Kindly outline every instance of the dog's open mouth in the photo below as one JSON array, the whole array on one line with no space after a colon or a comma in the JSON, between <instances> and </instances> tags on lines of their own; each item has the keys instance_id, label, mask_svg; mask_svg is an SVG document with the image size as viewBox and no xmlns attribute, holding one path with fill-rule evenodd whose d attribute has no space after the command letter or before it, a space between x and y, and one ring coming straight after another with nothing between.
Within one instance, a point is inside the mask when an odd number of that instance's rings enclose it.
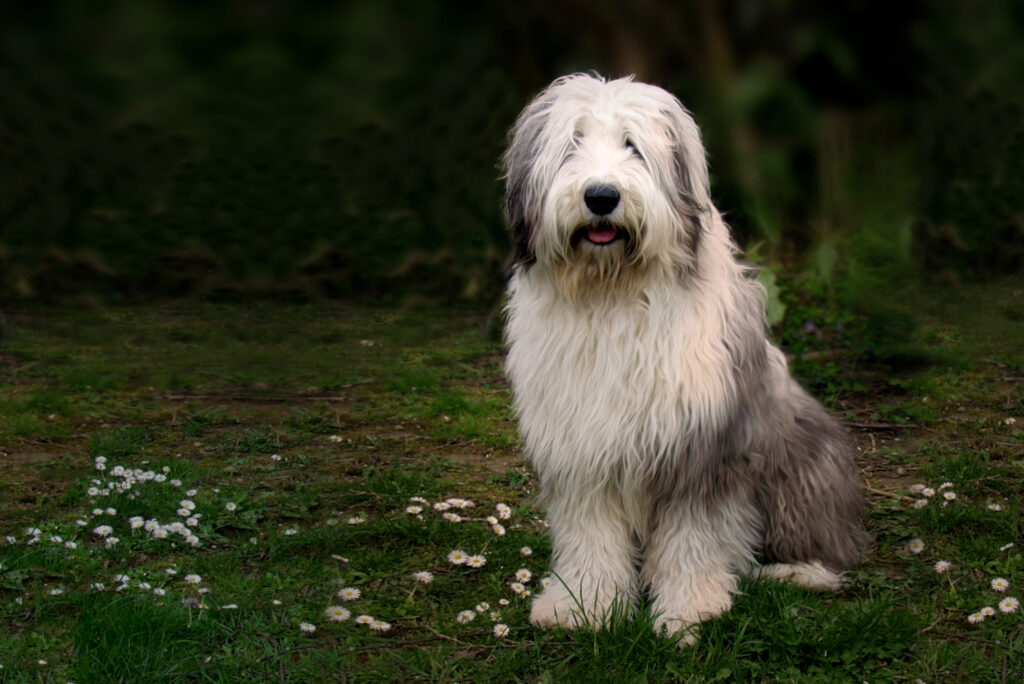
<instances>
[{"instance_id":1,"label":"dog's open mouth","mask_svg":"<svg viewBox=\"0 0 1024 684\"><path fill-rule=\"evenodd\" d=\"M610 223L604 222L582 226L575 231L573 235L573 243L577 245L580 241L585 240L597 246L605 246L610 245L619 240L624 238L625 234L620 228Z\"/></svg>"}]
</instances>

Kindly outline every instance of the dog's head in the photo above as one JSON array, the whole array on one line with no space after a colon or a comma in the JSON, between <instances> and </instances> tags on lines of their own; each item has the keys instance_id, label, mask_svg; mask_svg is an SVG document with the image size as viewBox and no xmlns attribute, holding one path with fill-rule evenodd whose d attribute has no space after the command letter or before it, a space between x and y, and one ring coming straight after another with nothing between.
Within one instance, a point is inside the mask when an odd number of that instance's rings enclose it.
<instances>
[{"instance_id":1,"label":"dog's head","mask_svg":"<svg viewBox=\"0 0 1024 684\"><path fill-rule=\"evenodd\" d=\"M630 77L611 81L578 73L555 80L523 110L512 129L510 144L503 157L506 182L505 212L514 239L516 260L522 269L543 263L576 292L608 284L621 285L621 279L635 280L656 265L682 271L692 268L705 216L712 210L704 150L696 123L677 99L657 86L634 82Z\"/></svg>"}]
</instances>

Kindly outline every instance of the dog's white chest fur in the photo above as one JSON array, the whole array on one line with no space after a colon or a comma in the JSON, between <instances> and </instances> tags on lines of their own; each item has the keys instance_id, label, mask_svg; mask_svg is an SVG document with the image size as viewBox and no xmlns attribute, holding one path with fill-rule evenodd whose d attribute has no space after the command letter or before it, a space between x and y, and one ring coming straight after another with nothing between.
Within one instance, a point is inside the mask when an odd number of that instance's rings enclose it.
<instances>
[{"instance_id":1,"label":"dog's white chest fur","mask_svg":"<svg viewBox=\"0 0 1024 684\"><path fill-rule=\"evenodd\" d=\"M713 430L720 425L731 403L730 358L724 342L723 320L705 300L695 296L680 296L677 285L664 284L648 287L640 298L575 304L560 298L537 271L518 275L513 283L508 326L509 352L507 364L527 450L542 475L549 470L570 470L603 480L619 465L636 466L676 450L698 429Z\"/></svg>"}]
</instances>

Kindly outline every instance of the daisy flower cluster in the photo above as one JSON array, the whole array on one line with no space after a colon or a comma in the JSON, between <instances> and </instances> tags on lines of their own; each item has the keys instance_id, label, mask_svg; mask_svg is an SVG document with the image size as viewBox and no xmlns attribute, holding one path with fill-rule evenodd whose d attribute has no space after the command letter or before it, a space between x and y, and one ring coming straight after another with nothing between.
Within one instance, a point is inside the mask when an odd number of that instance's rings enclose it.
<instances>
[{"instance_id":1,"label":"daisy flower cluster","mask_svg":"<svg viewBox=\"0 0 1024 684\"><path fill-rule=\"evenodd\" d=\"M473 608L459 611L454 618L458 624L466 624L472 621L479 615L486 615L494 625L493 632L495 637L504 638L510 633L508 625L500 622L502 616L499 610L492 610L490 604L486 602L480 602ZM534 578L534 572L524 567L515 571L508 586L513 595L523 598L528 598L532 593L528 586ZM481 567L486 563L486 559L482 554L473 556L460 549L455 549L447 555L448 562L454 565L466 565L470 567ZM525 546L520 549L520 555L529 556L533 553L531 547ZM509 598L503 598L498 599L498 605L503 607L510 604ZM550 585L550 577L543 577L540 582L541 586L546 587ZM414 577L420 574L414 572Z\"/></svg>"},{"instance_id":2,"label":"daisy flower cluster","mask_svg":"<svg viewBox=\"0 0 1024 684\"><path fill-rule=\"evenodd\" d=\"M372 630L378 632L388 632L391 628L391 624L383 620L367 614L362 614L353 619L356 624L368 626ZM332 622L343 622L348 620L352 614L348 608L339 605L327 606L323 615ZM344 587L336 592L335 596L346 603L356 601L362 597L362 591L355 587ZM305 630L300 624L300 629Z\"/></svg>"},{"instance_id":3,"label":"daisy flower cluster","mask_svg":"<svg viewBox=\"0 0 1024 684\"><path fill-rule=\"evenodd\" d=\"M123 535L135 537L144 533L155 539L169 539L173 545L179 540L194 548L202 545L197 529L203 514L196 510L196 504L189 497L179 501L177 512L178 520L162 522L156 518L145 519L141 516L133 516L124 521L115 505L144 500L146 491L155 483L174 488L182 487L181 480L167 477L172 470L166 465L158 471L152 469L130 468L120 465L111 466L103 455L95 457L93 465L99 476L90 479L86 491L92 509L74 520L74 526L83 531L92 532L85 540L75 538L75 533L64 529L58 521L48 533L34 526L26 530L26 545L45 543L58 544L71 551L78 550L89 538L109 550L121 543ZM230 501L226 509L233 512L238 506ZM196 496L197 490L186 491L186 497ZM8 543L16 543L15 539L7 537ZM121 526L127 521L127 529ZM137 508L137 503L129 504Z\"/></svg>"},{"instance_id":4,"label":"daisy flower cluster","mask_svg":"<svg viewBox=\"0 0 1024 684\"><path fill-rule=\"evenodd\" d=\"M456 549L447 554L447 558L448 562L454 565L464 565L471 568L480 568L487 564L486 557L482 554L471 555L460 549Z\"/></svg>"},{"instance_id":5,"label":"daisy flower cluster","mask_svg":"<svg viewBox=\"0 0 1024 684\"><path fill-rule=\"evenodd\" d=\"M118 593L124 593L134 591L151 594L159 598L166 597L174 588L172 584L178 574L178 569L168 567L161 571L153 573L144 569L136 569L131 575L127 572L118 572L112 576L112 582L109 586L103 582L94 582L89 586L93 591L104 592L109 590ZM211 590L207 587L201 586L202 578L197 574L191 573L186 575L180 580L186 585L185 589L189 593L193 593L199 598L185 598L183 603L187 606L205 609L209 607L200 599ZM237 608L236 604L221 605L220 609L230 609ZM58 595L51 591L51 595Z\"/></svg>"},{"instance_id":6,"label":"daisy flower cluster","mask_svg":"<svg viewBox=\"0 0 1024 684\"><path fill-rule=\"evenodd\" d=\"M920 497L914 501L913 508L923 508L929 505L933 501L941 501L941 506L947 506L957 499L957 494L952 488L954 487L953 483L947 481L934 488L924 484L915 484L910 487L910 492Z\"/></svg>"},{"instance_id":7,"label":"daisy flower cluster","mask_svg":"<svg viewBox=\"0 0 1024 684\"><path fill-rule=\"evenodd\" d=\"M368 614L360 614L352 620L355 624L368 626L372 631L384 633L390 630L393 625L381 619ZM323 615L326 620L332 622L345 622L352 618L352 611L347 607L340 605L331 605L324 608ZM346 603L350 603L362 599L362 591L356 587L347 586L341 588L335 593L335 597ZM317 630L317 626L311 622L301 622L298 626L300 631L306 634L314 634ZM280 602L275 600L274 605L280 605Z\"/></svg>"},{"instance_id":8,"label":"daisy flower cluster","mask_svg":"<svg viewBox=\"0 0 1024 684\"><path fill-rule=\"evenodd\" d=\"M93 459L94 475L83 481L87 502L86 509L68 519L57 520L47 524L46 530L35 526L25 529L24 545L45 546L73 558L88 556L99 550L123 547L126 541L166 540L167 547L161 544L156 548L202 548L201 532L203 513L199 511L195 498L199 493L197 489L187 489L181 480L171 477L170 466L145 469L111 464L105 455ZM158 597L166 597L173 587L167 582L177 572L169 567L166 574L157 572L157 577L148 575L146 570L133 571L133 578L124 572L117 572L112 578L95 578L87 583L92 591L142 591ZM141 506L153 503L153 508L166 507L166 512L159 517L127 516L122 509L138 511ZM227 515L239 510L238 503L230 501L223 504ZM63 587L54 587L50 595L59 596L64 592ZM168 489L176 505L156 504L168 500ZM7 536L7 544L20 544L19 538ZM196 592L201 595L209 590L201 587Z\"/></svg>"},{"instance_id":9,"label":"daisy flower cluster","mask_svg":"<svg viewBox=\"0 0 1024 684\"><path fill-rule=\"evenodd\" d=\"M947 506L958 499L952 482L944 482L934 488L924 484L915 484L910 487L910 492L918 497L913 504L914 508L924 508L936 501L941 501L941 506ZM1020 606L1020 602L1015 596L1005 596L996 603L995 607L987 605L968 615L966 619L969 624L979 624L1001 612L1005 614L1016 613ZM1006 578L996 577L990 581L988 589L1002 594L1009 590L1011 584ZM907 544L906 551L919 556L926 548L925 541L915 537ZM949 560L935 560L933 567L937 574L947 574L954 570L954 566ZM985 504L986 509L993 512L1000 512L1004 509L1001 504L990 501ZM999 552L1005 552L1014 546L1012 542L1001 546Z\"/></svg>"},{"instance_id":10,"label":"daisy flower cluster","mask_svg":"<svg viewBox=\"0 0 1024 684\"><path fill-rule=\"evenodd\" d=\"M131 501L142 496L149 483L165 484L173 488L180 488L184 485L180 479L170 478L171 468L165 465L157 472L151 469L129 468L122 465L116 465L108 469L108 460L103 456L97 456L94 460L94 468L104 476L92 479L86 493L97 507L92 510L93 517L116 516L116 509L110 506L103 508L97 504L104 498L123 495ZM155 539L175 541L179 540L196 549L202 545L198 530L203 513L199 512L193 499L198 493L198 489L189 489L184 492L185 497L178 501L176 512L177 520L161 520L155 517L132 516L127 520L130 534L133 536L144 533ZM121 541L115 534L112 524L105 522L92 528L93 535L101 539L108 549ZM238 511L238 504L229 500L225 505L225 510L230 513Z\"/></svg>"},{"instance_id":11,"label":"daisy flower cluster","mask_svg":"<svg viewBox=\"0 0 1024 684\"><path fill-rule=\"evenodd\" d=\"M997 615L996 610L990 604L981 608L977 611L967 616L967 621L971 624L979 624L987 618L992 617ZM1015 596L1004 596L996 605L999 611L1005 614L1011 614L1017 612L1020 606L1020 602ZM1008 580L1002 577L998 577L991 580L990 585L991 590L1003 594L1009 590L1010 584Z\"/></svg>"},{"instance_id":12,"label":"daisy flower cluster","mask_svg":"<svg viewBox=\"0 0 1024 684\"><path fill-rule=\"evenodd\" d=\"M510 598L500 597L497 601L497 606L492 608L491 604L485 601L477 603L474 607L460 610L454 616L455 622L463 626L479 618L488 619L492 624L492 635L497 638L507 638L511 633L509 625L501 621L502 617L501 608L511 605ZM521 567L510 576L507 584L511 599L531 597L530 583L536 582L543 587L550 586L551 577L543 577L538 581L534 572L529 568ZM480 568L487 564L487 558L483 553L471 554L460 548L448 552L444 559L451 565ZM501 525L500 521L509 520L512 516L512 509L506 504L495 505L494 514L484 519L490 526ZM426 571L412 573L412 578L428 584L434 580L434 576ZM534 553L530 546L523 546L518 549L520 556L529 557ZM425 500L414 498L412 502L430 506ZM420 511L406 511L416 516ZM497 534L505 534L503 529ZM436 509L436 504L431 507Z\"/></svg>"},{"instance_id":13,"label":"daisy flower cluster","mask_svg":"<svg viewBox=\"0 0 1024 684\"><path fill-rule=\"evenodd\" d=\"M409 498L409 504L403 511L407 514L413 516L420 520L424 520L424 513L431 510L440 513L443 519L452 523L458 523L466 521L485 521L490 527L492 532L499 536L504 536L507 531L502 522L512 518L512 508L505 503L497 503L494 513L483 518L468 517L466 513L457 511L474 508L476 504L472 500L454 497L432 503L427 499L421 496L415 496Z\"/></svg>"}]
</instances>

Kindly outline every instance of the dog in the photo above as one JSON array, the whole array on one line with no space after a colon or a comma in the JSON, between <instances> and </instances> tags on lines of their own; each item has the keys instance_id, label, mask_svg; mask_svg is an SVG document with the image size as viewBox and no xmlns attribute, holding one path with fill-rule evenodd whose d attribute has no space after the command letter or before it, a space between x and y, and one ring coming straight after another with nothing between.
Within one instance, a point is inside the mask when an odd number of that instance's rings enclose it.
<instances>
[{"instance_id":1,"label":"dog","mask_svg":"<svg viewBox=\"0 0 1024 684\"><path fill-rule=\"evenodd\" d=\"M743 575L787 580L815 590L836 590L844 571L862 558L867 538L859 522L864 508L858 474L841 427L789 374L783 353L767 339L763 291L739 253L710 195L707 164L698 126L683 105L664 89L632 80L573 74L551 82L518 116L502 159L505 214L515 247L506 313L507 372L524 447L539 477L553 542L553 581L531 604L531 622L540 627L602 627L620 606L634 611L644 591L651 600L655 629L693 643L699 623L728 611Z\"/></svg>"}]
</instances>

